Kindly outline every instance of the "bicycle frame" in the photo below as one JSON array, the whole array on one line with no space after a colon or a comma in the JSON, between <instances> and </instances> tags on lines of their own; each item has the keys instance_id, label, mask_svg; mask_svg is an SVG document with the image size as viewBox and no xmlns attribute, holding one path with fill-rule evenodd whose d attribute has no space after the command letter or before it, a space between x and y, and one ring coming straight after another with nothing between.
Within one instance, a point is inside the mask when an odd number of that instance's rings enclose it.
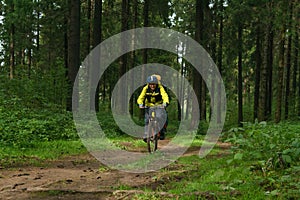
<instances>
[{"instance_id":1,"label":"bicycle frame","mask_svg":"<svg viewBox=\"0 0 300 200\"><path fill-rule=\"evenodd\" d=\"M158 123L159 123L156 115L156 111L159 109L166 109L162 106L156 106L154 107L149 107L148 110L149 108L148 115L149 113L149 118L147 138L147 145L149 153L151 153L157 150L158 144L158 140L160 136L160 132Z\"/></svg>"}]
</instances>

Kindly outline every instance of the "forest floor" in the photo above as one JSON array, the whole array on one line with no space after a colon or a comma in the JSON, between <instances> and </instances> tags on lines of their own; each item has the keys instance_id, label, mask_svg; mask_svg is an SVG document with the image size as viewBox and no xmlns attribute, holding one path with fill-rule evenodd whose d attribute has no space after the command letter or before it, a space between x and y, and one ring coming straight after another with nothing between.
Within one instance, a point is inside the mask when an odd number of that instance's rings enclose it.
<instances>
[{"instance_id":1,"label":"forest floor","mask_svg":"<svg viewBox=\"0 0 300 200\"><path fill-rule=\"evenodd\" d=\"M20 166L16 165L8 168L0 167L0 199L7 200L11 199L22 200L34 200L43 199L47 200L62 199L62 200L91 199L95 200L100 199L130 199L133 195L144 192L145 188L151 191L155 191L157 187L164 183L152 177L159 177L163 172L159 171L144 173L130 173L107 168L89 153L85 154L62 157L56 160L41 161L37 160L38 165L26 163ZM229 153L230 144L224 143L218 143L217 146L222 150L217 156L221 156ZM199 148L189 148L183 156L199 155ZM182 166L174 164L170 170L178 171L179 170L184 170ZM169 140L159 141L160 147L167 144ZM171 194L165 194L171 197Z\"/></svg>"}]
</instances>

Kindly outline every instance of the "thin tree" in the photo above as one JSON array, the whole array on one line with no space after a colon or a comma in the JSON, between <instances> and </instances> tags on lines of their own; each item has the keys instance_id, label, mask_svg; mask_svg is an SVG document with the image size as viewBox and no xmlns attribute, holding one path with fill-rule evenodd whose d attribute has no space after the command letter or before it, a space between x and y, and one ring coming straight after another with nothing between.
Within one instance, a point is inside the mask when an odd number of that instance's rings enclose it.
<instances>
[{"instance_id":1,"label":"thin tree","mask_svg":"<svg viewBox=\"0 0 300 200\"><path fill-rule=\"evenodd\" d=\"M206 7L208 2L202 0L201 3L199 3L198 11L196 11L196 16L199 21L199 25L200 29L196 29L196 31L200 31L197 34L199 38L199 43L204 45L204 33L205 29L204 22L204 11ZM200 85L201 92L200 90L201 95L200 106L201 106L200 113L200 120L206 120L206 85L203 78L201 76L200 80L201 86ZM196 22L197 24L197 21Z\"/></svg>"},{"instance_id":2,"label":"thin tree","mask_svg":"<svg viewBox=\"0 0 300 200\"><path fill-rule=\"evenodd\" d=\"M133 0L133 9L132 22L133 20L132 28L134 29L138 26L137 21L138 23L138 0ZM130 55L130 62L129 66L132 68L134 67L137 56L136 55L136 51L132 51ZM132 95L132 97L130 99L129 111L132 116L133 114L135 102L135 95ZM131 87L130 89L131 93L133 92L134 88L133 88L135 76L134 71L133 74L130 81L131 81ZM133 41L131 45L132 45L132 49L136 48L135 47L135 42L134 44L135 36L135 32L132 37L132 41Z\"/></svg>"},{"instance_id":3,"label":"thin tree","mask_svg":"<svg viewBox=\"0 0 300 200\"><path fill-rule=\"evenodd\" d=\"M219 38L218 42L217 65L220 73L222 76L223 64L223 38L224 20L224 0L221 0L219 6L220 10L220 14L219 21L220 19L219 30ZM220 123L221 121L221 100L217 105L217 122ZM218 87L218 91L221 91L221 85L220 83L216 86ZM220 99L224 97L221 97L221 93L218 93L218 94Z\"/></svg>"},{"instance_id":4,"label":"thin tree","mask_svg":"<svg viewBox=\"0 0 300 200\"><path fill-rule=\"evenodd\" d=\"M258 121L263 121L267 119L267 102L269 97L267 96L268 92L267 85L268 87L268 81L270 74L268 74L268 68L266 64L263 61L262 56L263 58L262 50L263 40L262 42L263 32L262 25L262 21L259 17L258 20L257 25L256 44L256 70L257 74L256 75L255 83L258 94L258 103L256 98L254 104L254 109L257 113L257 117L256 115L254 119L258 119Z\"/></svg>"},{"instance_id":5,"label":"thin tree","mask_svg":"<svg viewBox=\"0 0 300 200\"><path fill-rule=\"evenodd\" d=\"M93 30L93 38L92 40L93 48L96 48L100 43L102 39L102 0L95 0L94 3L94 11ZM100 111L99 110L99 84L96 84L95 88L91 88L90 107L91 110L95 109L96 112ZM97 66L92 73L99 73ZM98 80L91 80L91 84L98 83ZM94 75L89 76L92 77L98 77Z\"/></svg>"},{"instance_id":6,"label":"thin tree","mask_svg":"<svg viewBox=\"0 0 300 200\"><path fill-rule=\"evenodd\" d=\"M143 19L144 27L149 27L149 5L150 7L149 2L150 4L149 0L145 0L144 2L143 13ZM145 48L143 50L143 63L147 63L148 61L148 50L149 49ZM147 40L147 35L145 35L145 41L144 41L146 44ZM148 32L144 33L147 34L147 33Z\"/></svg>"},{"instance_id":7,"label":"thin tree","mask_svg":"<svg viewBox=\"0 0 300 200\"><path fill-rule=\"evenodd\" d=\"M274 55L273 51L274 47L274 27L273 29L274 24L273 19L274 21L273 6L273 1L271 0L267 4L268 17L267 22L266 35L267 33L266 39L266 43L267 43L265 52L266 58L267 77L266 86L266 95L265 95L267 99L266 102L266 111L265 115L267 119L271 117L272 110L273 90L273 59Z\"/></svg>"},{"instance_id":8,"label":"thin tree","mask_svg":"<svg viewBox=\"0 0 300 200\"><path fill-rule=\"evenodd\" d=\"M37 27L36 30L36 46L37 52L39 52L40 44L40 19L41 15L40 6L40 0L37 0L36 3L36 8L37 6L36 13L36 18L37 22L36 27Z\"/></svg>"},{"instance_id":9,"label":"thin tree","mask_svg":"<svg viewBox=\"0 0 300 200\"><path fill-rule=\"evenodd\" d=\"M242 55L243 49L242 51L243 46L242 41L243 43L243 37L242 39L243 33L243 26L241 22L239 20L238 25L238 124L239 126L243 126L242 121L243 123L243 94L242 92L243 88L242 83L243 85L242 68Z\"/></svg>"},{"instance_id":10,"label":"thin tree","mask_svg":"<svg viewBox=\"0 0 300 200\"><path fill-rule=\"evenodd\" d=\"M298 50L299 44L299 29L296 27L299 27L299 20L298 23L295 24L294 29L295 29L294 40L295 41L293 49L294 49L294 54L293 52L294 57L293 62L293 76L292 97L292 101L293 101L292 105L294 105L294 109L293 109L297 114L296 105L298 105L298 116L300 116L300 79L299 75L300 75L299 59L299 48ZM299 87L298 96L298 103L297 100L297 96L296 98L297 90L297 74L299 78L298 81L298 89ZM296 17L300 18L299 17L299 13L298 12L298 17L296 13Z\"/></svg>"},{"instance_id":11,"label":"thin tree","mask_svg":"<svg viewBox=\"0 0 300 200\"><path fill-rule=\"evenodd\" d=\"M202 93L202 79L200 73L195 69L197 68L193 68L193 75L192 73L193 79L193 88L195 92L198 102L195 101L191 103L193 104L192 114L193 112L192 117L198 116L196 114L198 111L198 106L200 106L200 121L201 119L202 101L201 95ZM203 1L201 0L196 0L196 6L195 31L195 40L199 43L201 44L203 36L202 34L203 32ZM195 121L199 119L197 119L192 120Z\"/></svg>"},{"instance_id":12,"label":"thin tree","mask_svg":"<svg viewBox=\"0 0 300 200\"><path fill-rule=\"evenodd\" d=\"M70 13L69 18L69 24L68 45L68 78L70 86L69 93L67 99L66 108L68 111L72 111L72 105L74 109L78 109L78 101L79 95L77 86L74 85L76 76L79 68L80 62L80 0L69 0L68 3ZM72 100L72 89L70 88L73 88L73 98Z\"/></svg>"},{"instance_id":13,"label":"thin tree","mask_svg":"<svg viewBox=\"0 0 300 200\"><path fill-rule=\"evenodd\" d=\"M289 110L290 92L290 86L291 80L290 82L291 74L291 59L292 41L292 35L290 34L288 35L287 44L287 50L286 57L287 55L286 64L286 72L285 95L285 111L284 118L287 119L288 119L289 114ZM289 19L288 26L291 32L292 28L293 8L293 4L291 0L289 3Z\"/></svg>"},{"instance_id":14,"label":"thin tree","mask_svg":"<svg viewBox=\"0 0 300 200\"><path fill-rule=\"evenodd\" d=\"M275 122L278 123L281 121L282 108L283 92L283 87L284 71L284 67L285 61L284 57L285 53L285 26L283 26L283 27L280 34L281 38L280 36L279 53L279 59L278 72L277 91L277 101L275 116Z\"/></svg>"},{"instance_id":15,"label":"thin tree","mask_svg":"<svg viewBox=\"0 0 300 200\"><path fill-rule=\"evenodd\" d=\"M255 77L254 95L254 120L258 119L258 110L260 103L259 105L260 89L261 67L262 63L261 54L261 40L260 27L261 26L257 25L256 30L256 60Z\"/></svg>"},{"instance_id":16,"label":"thin tree","mask_svg":"<svg viewBox=\"0 0 300 200\"><path fill-rule=\"evenodd\" d=\"M146 0L144 1L143 12L143 26L145 27L149 27L149 8L150 0ZM144 64L148 63L148 49L146 48L145 47L142 51L142 61ZM144 115L144 110L143 108L139 114L139 118L142 119ZM143 69L141 74L142 78L142 81L145 82L145 73ZM146 47L147 45L147 32L145 32L144 41Z\"/></svg>"},{"instance_id":17,"label":"thin tree","mask_svg":"<svg viewBox=\"0 0 300 200\"><path fill-rule=\"evenodd\" d=\"M129 0L122 0L122 7L121 26L121 32L128 30L129 8ZM119 90L118 101L118 109L121 113L125 113L125 108L126 107L122 106L125 100L127 100L127 91L125 91L122 89ZM119 78L120 78L126 73L128 61L127 60L127 54L125 54L121 56L119 68ZM125 52L125 49L128 48L128 39L122 36L121 37L121 44L122 52Z\"/></svg>"},{"instance_id":18,"label":"thin tree","mask_svg":"<svg viewBox=\"0 0 300 200\"><path fill-rule=\"evenodd\" d=\"M86 47L86 54L89 54L91 46L91 30L92 24L91 26L92 16L92 3L91 1L93 0L87 0L87 10L86 8L87 16L88 23L87 28L87 39L86 44L87 42Z\"/></svg>"},{"instance_id":19,"label":"thin tree","mask_svg":"<svg viewBox=\"0 0 300 200\"><path fill-rule=\"evenodd\" d=\"M12 18L10 29L10 40L9 44L10 60L10 79L12 79L14 78L15 68L15 25ZM10 11L10 13L14 13L15 9L14 8L14 3L12 2L9 9Z\"/></svg>"}]
</instances>

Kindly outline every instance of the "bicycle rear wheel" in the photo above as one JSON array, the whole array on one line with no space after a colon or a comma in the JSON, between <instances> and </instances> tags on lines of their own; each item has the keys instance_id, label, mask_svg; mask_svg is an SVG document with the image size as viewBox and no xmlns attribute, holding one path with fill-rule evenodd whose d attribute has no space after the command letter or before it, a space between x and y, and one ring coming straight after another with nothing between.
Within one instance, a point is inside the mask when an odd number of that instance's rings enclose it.
<instances>
[{"instance_id":1,"label":"bicycle rear wheel","mask_svg":"<svg viewBox=\"0 0 300 200\"><path fill-rule=\"evenodd\" d=\"M156 124L152 121L150 121L148 125L148 131L147 142L148 152L151 153L155 152L157 150L158 142L158 136L156 132L157 128L156 130Z\"/></svg>"}]
</instances>

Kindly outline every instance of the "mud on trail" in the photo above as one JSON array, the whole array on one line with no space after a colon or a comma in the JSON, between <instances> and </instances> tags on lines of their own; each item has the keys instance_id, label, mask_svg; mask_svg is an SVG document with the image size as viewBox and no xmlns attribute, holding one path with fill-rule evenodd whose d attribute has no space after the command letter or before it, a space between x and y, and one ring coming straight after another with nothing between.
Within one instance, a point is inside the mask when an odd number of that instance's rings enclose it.
<instances>
[{"instance_id":1,"label":"mud on trail","mask_svg":"<svg viewBox=\"0 0 300 200\"><path fill-rule=\"evenodd\" d=\"M154 190L163 183L156 178L162 176L161 172L135 173L129 173L121 171L109 169L102 164L90 154L84 154L82 155L70 156L61 158L56 160L43 161L39 167L28 165L11 168L0 168L0 200L37 200L42 199L49 200L60 199L64 200L75 199L91 199L95 200L100 199L131 199L130 197L137 193L142 193L144 189ZM191 148L182 156L197 155L200 148ZM219 143L218 146L225 149L229 148L228 144ZM167 140L160 141L160 145L164 145L169 142ZM182 170L179 165L177 169L173 168L171 170Z\"/></svg>"}]
</instances>

